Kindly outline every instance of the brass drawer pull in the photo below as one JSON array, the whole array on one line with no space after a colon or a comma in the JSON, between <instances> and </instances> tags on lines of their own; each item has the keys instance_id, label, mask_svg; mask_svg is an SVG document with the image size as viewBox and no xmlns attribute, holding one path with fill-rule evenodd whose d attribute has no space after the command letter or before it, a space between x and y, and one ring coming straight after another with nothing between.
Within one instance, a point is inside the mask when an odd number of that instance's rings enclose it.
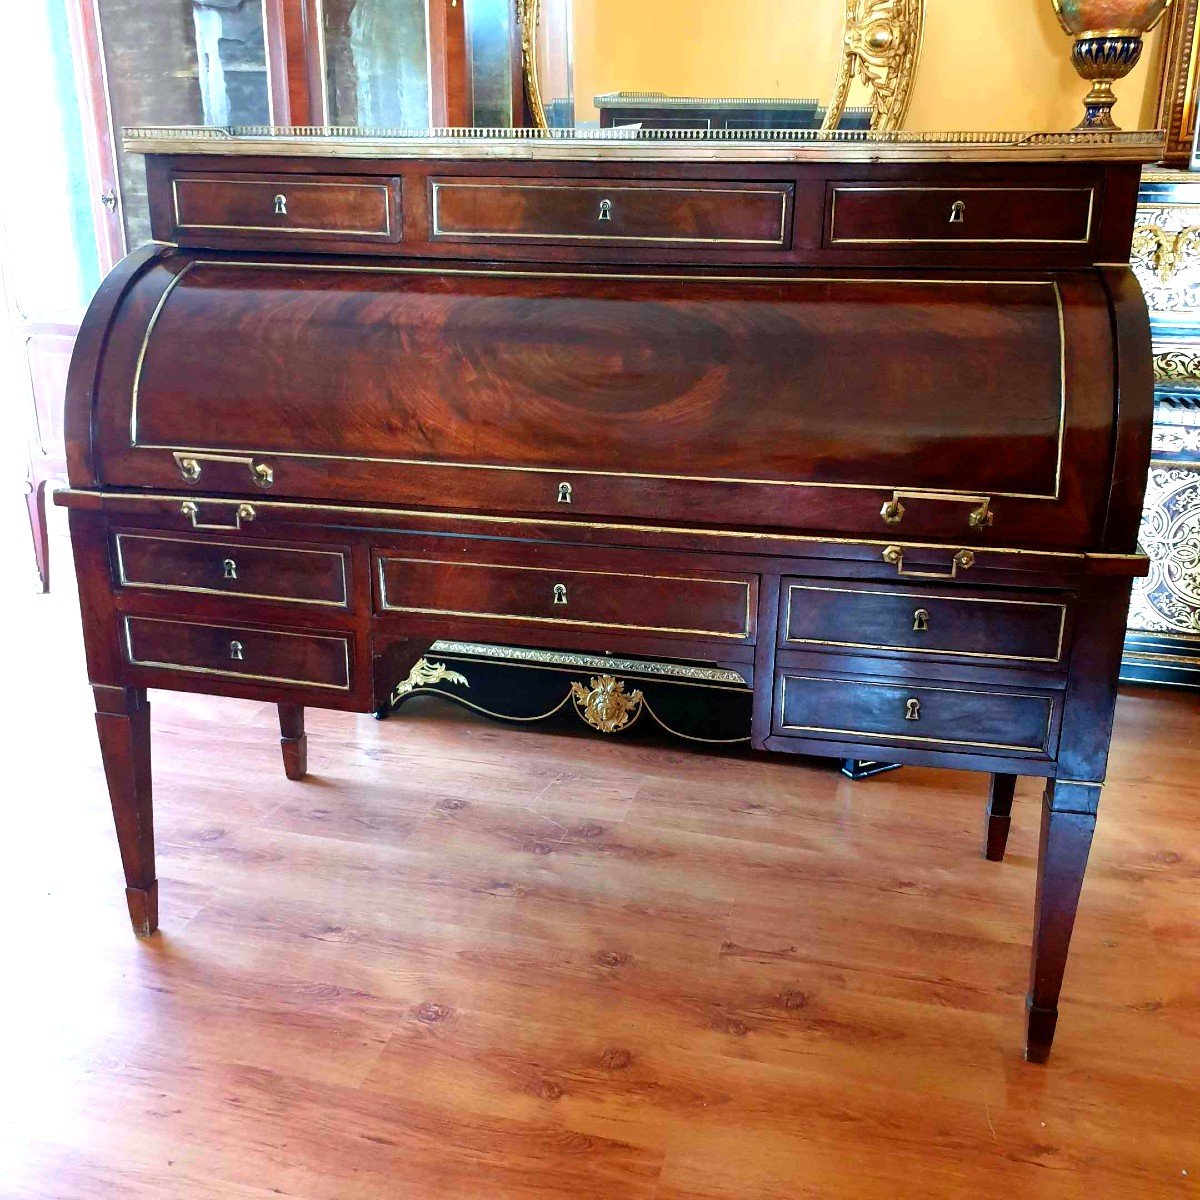
<instances>
[{"instance_id":1,"label":"brass drawer pull","mask_svg":"<svg viewBox=\"0 0 1200 1200\"><path fill-rule=\"evenodd\" d=\"M960 569L967 570L975 564L976 558L974 552L968 549L961 549L955 552L949 572L906 569L904 565L904 548L893 545L885 548L882 553L883 562L896 566L898 575L910 578L941 579L954 579Z\"/></svg>"},{"instance_id":2,"label":"brass drawer pull","mask_svg":"<svg viewBox=\"0 0 1200 1200\"><path fill-rule=\"evenodd\" d=\"M611 221L613 212L613 202L608 198L600 200L600 204L598 218L599 221Z\"/></svg>"},{"instance_id":3,"label":"brass drawer pull","mask_svg":"<svg viewBox=\"0 0 1200 1200\"><path fill-rule=\"evenodd\" d=\"M966 208L965 202L961 200L957 200L952 204L949 222L951 224L964 224Z\"/></svg>"},{"instance_id":4,"label":"brass drawer pull","mask_svg":"<svg viewBox=\"0 0 1200 1200\"><path fill-rule=\"evenodd\" d=\"M916 698L911 698L906 701L906 706L905 721L919 721L921 718L921 701Z\"/></svg>"},{"instance_id":5,"label":"brass drawer pull","mask_svg":"<svg viewBox=\"0 0 1200 1200\"><path fill-rule=\"evenodd\" d=\"M227 580L237 580L238 578L236 561L231 558L227 558L223 561L222 568L223 578Z\"/></svg>"},{"instance_id":6,"label":"brass drawer pull","mask_svg":"<svg viewBox=\"0 0 1200 1200\"><path fill-rule=\"evenodd\" d=\"M968 516L968 524L972 530L983 531L994 524L994 513L991 507L991 497L980 495L967 495L950 493L897 490L882 507L879 513L886 524L895 525L902 521L907 511L904 501L921 500L949 504L970 504L974 506Z\"/></svg>"},{"instance_id":7,"label":"brass drawer pull","mask_svg":"<svg viewBox=\"0 0 1200 1200\"><path fill-rule=\"evenodd\" d=\"M243 645L240 641L234 640L230 642L230 659L236 661L244 661L244 649Z\"/></svg>"},{"instance_id":8,"label":"brass drawer pull","mask_svg":"<svg viewBox=\"0 0 1200 1200\"><path fill-rule=\"evenodd\" d=\"M243 520L247 522L254 520L256 515L253 507L247 503L239 504L236 510L234 524L206 523L201 521L199 507L196 502L188 500L181 503L180 510L182 515L189 518L193 529L202 530L214 530L223 531L240 529Z\"/></svg>"},{"instance_id":9,"label":"brass drawer pull","mask_svg":"<svg viewBox=\"0 0 1200 1200\"><path fill-rule=\"evenodd\" d=\"M284 216L288 215L287 204L287 197L283 194L277 194L274 198L274 214L278 216Z\"/></svg>"},{"instance_id":10,"label":"brass drawer pull","mask_svg":"<svg viewBox=\"0 0 1200 1200\"><path fill-rule=\"evenodd\" d=\"M897 496L883 505L880 515L887 524L899 524L902 520L906 510Z\"/></svg>"},{"instance_id":11,"label":"brass drawer pull","mask_svg":"<svg viewBox=\"0 0 1200 1200\"><path fill-rule=\"evenodd\" d=\"M562 583L554 584L553 593L553 601L554 605L568 605L568 590L566 585Z\"/></svg>"},{"instance_id":12,"label":"brass drawer pull","mask_svg":"<svg viewBox=\"0 0 1200 1200\"><path fill-rule=\"evenodd\" d=\"M990 508L990 497L977 508L972 511L969 516L969 524L972 529L981 531L991 526L994 521L994 514Z\"/></svg>"},{"instance_id":13,"label":"brass drawer pull","mask_svg":"<svg viewBox=\"0 0 1200 1200\"><path fill-rule=\"evenodd\" d=\"M274 481L273 467L265 463L256 463L253 456L216 454L199 454L175 451L172 455L184 481L194 484L198 482L202 473L204 462L227 463L247 466L254 484L262 488L270 488Z\"/></svg>"},{"instance_id":14,"label":"brass drawer pull","mask_svg":"<svg viewBox=\"0 0 1200 1200\"><path fill-rule=\"evenodd\" d=\"M930 628L930 615L927 609L919 608L914 612L913 621L913 632L928 632Z\"/></svg>"}]
</instances>

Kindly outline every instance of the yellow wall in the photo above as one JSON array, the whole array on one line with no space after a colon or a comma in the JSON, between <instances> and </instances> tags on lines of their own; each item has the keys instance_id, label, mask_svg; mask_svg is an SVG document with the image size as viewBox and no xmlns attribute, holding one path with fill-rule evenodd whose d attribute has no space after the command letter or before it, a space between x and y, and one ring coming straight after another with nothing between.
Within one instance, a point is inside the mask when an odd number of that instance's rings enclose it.
<instances>
[{"instance_id":1,"label":"yellow wall","mask_svg":"<svg viewBox=\"0 0 1200 1200\"><path fill-rule=\"evenodd\" d=\"M827 97L833 81L844 0L572 0L577 120L584 122L597 119L591 98L600 91L659 90L678 95ZM925 41L906 127L917 130L1049 130L1069 128L1082 116L1081 100L1087 89L1070 64L1070 39L1061 31L1049 0L928 0ZM1154 124L1157 31L1149 37L1143 59L1130 77L1117 85L1116 121L1127 129Z\"/></svg>"}]
</instances>

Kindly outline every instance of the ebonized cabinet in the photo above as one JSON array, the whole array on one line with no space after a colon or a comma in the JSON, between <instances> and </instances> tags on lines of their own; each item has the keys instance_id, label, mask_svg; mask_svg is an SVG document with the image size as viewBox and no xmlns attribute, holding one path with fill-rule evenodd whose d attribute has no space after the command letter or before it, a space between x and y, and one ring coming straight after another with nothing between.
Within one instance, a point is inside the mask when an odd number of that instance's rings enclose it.
<instances>
[{"instance_id":1,"label":"ebonized cabinet","mask_svg":"<svg viewBox=\"0 0 1200 1200\"><path fill-rule=\"evenodd\" d=\"M759 750L942 765L993 774L986 854L1001 858L1016 774L1046 778L1026 1054L1046 1058L1108 752L1130 579L1147 570L1135 544L1150 445L1152 380L1146 305L1127 261L1141 163L1159 147L1141 134L940 141L923 136L703 140L462 137L434 141L156 131L130 137L146 153L155 244L133 254L104 283L82 327L68 386L69 514L82 594L87 658L135 929L147 935L157 926L146 688L165 687L278 702L287 774L304 774L304 706L375 711L452 671L424 654L442 638L692 663L739 676L753 691L752 743ZM615 673L589 669L571 686L576 705L597 728L621 729L639 701Z\"/></svg>"}]
</instances>

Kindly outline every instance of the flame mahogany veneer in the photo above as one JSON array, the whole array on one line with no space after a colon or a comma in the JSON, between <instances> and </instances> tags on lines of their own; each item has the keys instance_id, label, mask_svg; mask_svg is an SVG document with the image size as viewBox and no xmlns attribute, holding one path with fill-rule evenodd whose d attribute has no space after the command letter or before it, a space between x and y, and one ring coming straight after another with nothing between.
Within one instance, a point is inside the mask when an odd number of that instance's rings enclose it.
<instances>
[{"instance_id":1,"label":"flame mahogany veneer","mask_svg":"<svg viewBox=\"0 0 1200 1200\"><path fill-rule=\"evenodd\" d=\"M156 243L129 256L101 286L79 337L69 384L70 521L83 604L87 660L135 930L150 935L157 921L146 688L172 688L278 702L287 775L305 773L304 705L379 711L440 636L695 661L738 671L753 688L757 749L955 767L993 775L986 854L1002 857L1015 775L1046 778L1026 1055L1045 1060L1105 770L1130 579L1146 568L1135 544L1151 434L1150 342L1144 300L1127 267L1139 163L1080 149L1053 163L1000 147L991 160L867 161L809 155L758 161L728 145L708 155L557 157L553 144L523 158L487 151L449 157L150 153L147 168Z\"/></svg>"}]
</instances>

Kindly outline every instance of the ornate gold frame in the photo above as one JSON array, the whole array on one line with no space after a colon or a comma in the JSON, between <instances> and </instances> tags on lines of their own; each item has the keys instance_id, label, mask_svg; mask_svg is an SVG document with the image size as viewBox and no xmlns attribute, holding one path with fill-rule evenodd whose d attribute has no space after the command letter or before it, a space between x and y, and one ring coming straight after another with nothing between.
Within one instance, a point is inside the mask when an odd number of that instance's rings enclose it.
<instances>
[{"instance_id":1,"label":"ornate gold frame","mask_svg":"<svg viewBox=\"0 0 1200 1200\"><path fill-rule=\"evenodd\" d=\"M835 131L840 123L854 78L858 78L870 90L871 130L890 131L901 129L910 104L923 38L926 0L845 0L845 9L842 57L822 129ZM542 0L515 0L520 39L523 74L531 126L545 131L548 127L537 65L536 42ZM1198 0L1189 0L1184 6L1194 12Z\"/></svg>"},{"instance_id":2,"label":"ornate gold frame","mask_svg":"<svg viewBox=\"0 0 1200 1200\"><path fill-rule=\"evenodd\" d=\"M1172 167L1189 167L1192 157L1200 95L1200 0L1175 0L1163 28L1156 127L1166 131L1167 141L1163 164Z\"/></svg>"}]
</instances>

